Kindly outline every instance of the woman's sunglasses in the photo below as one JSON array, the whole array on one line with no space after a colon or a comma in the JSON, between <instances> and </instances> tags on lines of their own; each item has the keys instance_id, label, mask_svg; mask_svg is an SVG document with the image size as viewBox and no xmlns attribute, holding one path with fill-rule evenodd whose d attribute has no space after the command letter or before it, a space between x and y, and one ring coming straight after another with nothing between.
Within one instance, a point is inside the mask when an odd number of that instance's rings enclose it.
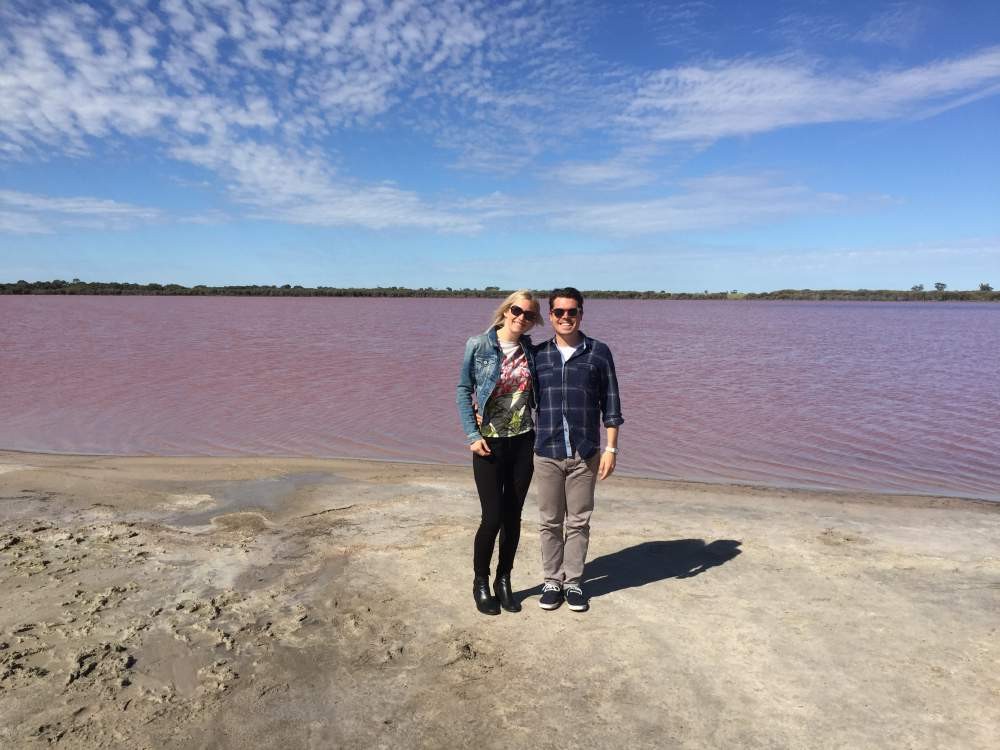
<instances>
[{"instance_id":1,"label":"woman's sunglasses","mask_svg":"<svg viewBox=\"0 0 1000 750\"><path fill-rule=\"evenodd\" d=\"M551 313L558 319L566 316L570 318L576 318L581 310L578 307L568 308L569 309L557 308L551 309Z\"/></svg>"},{"instance_id":2,"label":"woman's sunglasses","mask_svg":"<svg viewBox=\"0 0 1000 750\"><path fill-rule=\"evenodd\" d=\"M517 305L511 305L509 309L512 316L515 317L519 317L524 316L526 321L534 323L538 321L538 314L530 310L525 310Z\"/></svg>"}]
</instances>

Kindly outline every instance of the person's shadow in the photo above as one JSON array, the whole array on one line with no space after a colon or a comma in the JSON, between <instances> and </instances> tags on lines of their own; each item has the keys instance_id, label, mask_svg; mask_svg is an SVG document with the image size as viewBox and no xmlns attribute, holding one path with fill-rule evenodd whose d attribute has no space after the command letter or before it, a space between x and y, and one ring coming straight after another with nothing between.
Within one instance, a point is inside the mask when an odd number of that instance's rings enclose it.
<instances>
[{"instance_id":1,"label":"person's shadow","mask_svg":"<svg viewBox=\"0 0 1000 750\"><path fill-rule=\"evenodd\" d=\"M594 559L586 564L584 578L584 589L589 598L597 597L628 588L637 587L670 578L690 578L729 561L741 554L741 542L734 540L718 540L708 543L701 539L682 539L678 540L645 542ZM541 593L541 584L516 593L520 601Z\"/></svg>"}]
</instances>

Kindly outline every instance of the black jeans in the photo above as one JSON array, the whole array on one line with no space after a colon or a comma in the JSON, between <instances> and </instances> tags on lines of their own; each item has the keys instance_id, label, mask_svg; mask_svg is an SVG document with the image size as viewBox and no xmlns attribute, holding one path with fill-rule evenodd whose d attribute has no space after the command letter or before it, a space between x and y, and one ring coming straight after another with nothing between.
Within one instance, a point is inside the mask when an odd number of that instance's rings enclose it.
<instances>
[{"instance_id":1,"label":"black jeans","mask_svg":"<svg viewBox=\"0 0 1000 750\"><path fill-rule=\"evenodd\" d=\"M487 438L491 453L487 458L473 453L473 470L482 510L482 517L474 542L474 574L478 577L489 577L492 553L498 534L500 539L497 575L511 573L519 540L521 512L533 473L534 431L511 438Z\"/></svg>"}]
</instances>

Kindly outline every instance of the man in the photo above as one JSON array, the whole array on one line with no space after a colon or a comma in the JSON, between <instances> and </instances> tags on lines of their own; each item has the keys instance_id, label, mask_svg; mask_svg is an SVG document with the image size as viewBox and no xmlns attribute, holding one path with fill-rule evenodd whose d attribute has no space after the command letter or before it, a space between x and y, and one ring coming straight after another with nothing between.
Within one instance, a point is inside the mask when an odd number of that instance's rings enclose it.
<instances>
[{"instance_id":1,"label":"man","mask_svg":"<svg viewBox=\"0 0 1000 750\"><path fill-rule=\"evenodd\" d=\"M571 610L582 612L590 607L581 587L588 546L596 480L609 477L615 470L619 427L623 422L614 363L610 350L605 344L583 334L580 330L583 314L583 297L576 288L555 289L549 296L549 317L555 333L554 338L538 347L535 357L539 409L537 416L534 467L534 486L537 492L540 516L540 534L544 583L539 605L546 610L558 609L564 599ZM606 430L606 443L602 452L600 445L602 420Z\"/></svg>"}]
</instances>

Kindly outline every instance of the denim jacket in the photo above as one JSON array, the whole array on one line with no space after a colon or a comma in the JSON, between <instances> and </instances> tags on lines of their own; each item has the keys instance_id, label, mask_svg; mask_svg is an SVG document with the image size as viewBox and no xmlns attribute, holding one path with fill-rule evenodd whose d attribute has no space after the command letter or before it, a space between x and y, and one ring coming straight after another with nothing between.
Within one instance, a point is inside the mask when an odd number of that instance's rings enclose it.
<instances>
[{"instance_id":1,"label":"denim jacket","mask_svg":"<svg viewBox=\"0 0 1000 750\"><path fill-rule=\"evenodd\" d=\"M473 396L481 414L499 379L503 354L498 341L496 329L490 328L484 333L470 338L466 344L457 391L456 398L463 431L469 444L481 439L473 405ZM530 405L533 409L537 401L536 395L537 383L534 361L534 353L530 337L522 334L519 341L526 354L528 366L531 373L533 386Z\"/></svg>"}]
</instances>

